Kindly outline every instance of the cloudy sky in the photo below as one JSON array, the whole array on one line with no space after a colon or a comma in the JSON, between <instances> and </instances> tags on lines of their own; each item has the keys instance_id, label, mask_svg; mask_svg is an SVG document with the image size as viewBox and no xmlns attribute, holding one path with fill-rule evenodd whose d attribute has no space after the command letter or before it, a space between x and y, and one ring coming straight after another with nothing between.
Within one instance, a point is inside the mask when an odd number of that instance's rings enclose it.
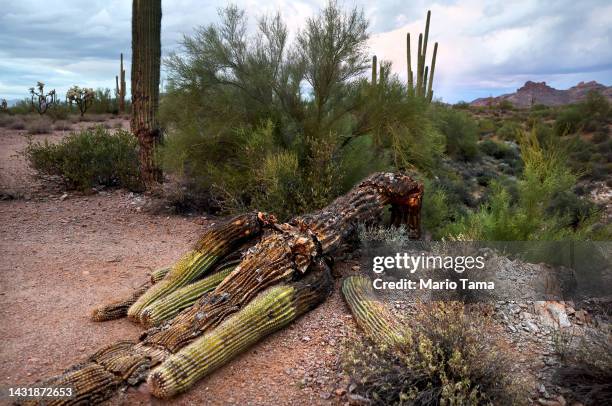
<instances>
[{"instance_id":1,"label":"cloudy sky","mask_svg":"<svg viewBox=\"0 0 612 406\"><path fill-rule=\"evenodd\" d=\"M407 0L339 0L344 7L361 6L370 21L370 51L380 58L392 61L394 71L405 78L405 33L422 33L427 9L433 10L429 41L439 41L439 48L434 87L436 97L452 102L514 91L527 80L544 81L557 88L567 88L581 81L593 80L612 86L612 3L608 0L514 0L443 0L437 1ZM123 51L128 62L130 58L131 0L0 0L0 97L12 100L27 97L27 89L40 80L63 95L70 85L114 88L114 78L118 71L119 53ZM217 10L226 1L163 0L162 51L166 55L177 47L184 33L189 35L195 27L217 22ZM252 22L258 15L280 11L292 31L299 29L305 20L324 5L325 0L238 0L234 3L246 10ZM129 86L129 62L126 76Z\"/></svg>"}]
</instances>

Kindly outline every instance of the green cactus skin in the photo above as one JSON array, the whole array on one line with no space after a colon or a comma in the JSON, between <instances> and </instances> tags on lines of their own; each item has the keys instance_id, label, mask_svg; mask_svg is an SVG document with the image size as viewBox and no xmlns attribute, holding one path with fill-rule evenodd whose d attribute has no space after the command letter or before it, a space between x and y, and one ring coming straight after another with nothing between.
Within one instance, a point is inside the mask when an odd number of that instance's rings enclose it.
<instances>
[{"instance_id":1,"label":"green cactus skin","mask_svg":"<svg viewBox=\"0 0 612 406\"><path fill-rule=\"evenodd\" d=\"M162 267L155 270L151 272L151 283L153 284L157 283L166 277L169 272L171 271L172 267L173 266L165 266L167 267Z\"/></svg>"},{"instance_id":2,"label":"green cactus skin","mask_svg":"<svg viewBox=\"0 0 612 406\"><path fill-rule=\"evenodd\" d=\"M120 113L125 113L125 96L126 88L125 75L125 71L123 65L123 52L120 55L120 68L119 75L116 75L116 87L115 91L116 97L118 101L118 109Z\"/></svg>"},{"instance_id":3,"label":"green cactus skin","mask_svg":"<svg viewBox=\"0 0 612 406\"><path fill-rule=\"evenodd\" d=\"M432 90L434 74L438 45L437 41L434 45L434 49L433 54L431 68L429 76L429 80L427 92L427 97L430 102L432 101L433 95L433 88Z\"/></svg>"},{"instance_id":4,"label":"green cactus skin","mask_svg":"<svg viewBox=\"0 0 612 406\"><path fill-rule=\"evenodd\" d=\"M212 228L204 234L193 250L184 255L173 267L171 271L159 282L154 285L141 296L128 310L128 317L135 321L139 321L144 309L157 300L201 277L214 266L219 259L224 257L240 246L243 242L256 236L261 232L262 225L257 213L251 213L236 217L221 225Z\"/></svg>"},{"instance_id":5,"label":"green cactus skin","mask_svg":"<svg viewBox=\"0 0 612 406\"><path fill-rule=\"evenodd\" d=\"M143 310L140 319L142 324L146 327L150 327L158 325L164 321L173 318L181 311L191 306L204 294L212 290L228 276L233 271L235 267L229 267L183 287L154 302Z\"/></svg>"},{"instance_id":6,"label":"green cactus skin","mask_svg":"<svg viewBox=\"0 0 612 406\"><path fill-rule=\"evenodd\" d=\"M404 340L400 327L394 320L389 310L376 297L373 291L372 284L368 278L360 276L351 276L344 280L342 286L342 292L345 299L358 326L365 332L366 336L375 342L385 345L393 345Z\"/></svg>"},{"instance_id":7,"label":"green cactus skin","mask_svg":"<svg viewBox=\"0 0 612 406\"><path fill-rule=\"evenodd\" d=\"M407 39L406 43L407 47L407 73L408 89L409 93L413 94L414 90L413 75L411 57L410 37L410 33L407 33Z\"/></svg>"},{"instance_id":8,"label":"green cactus skin","mask_svg":"<svg viewBox=\"0 0 612 406\"><path fill-rule=\"evenodd\" d=\"M283 328L300 316L319 304L328 295L331 284L331 277L328 270L323 273L311 274L300 282L274 286L262 292L240 311L227 319L217 327L167 359L149 374L148 384L152 394L157 397L167 399L190 388L197 381L245 350L264 337Z\"/></svg>"},{"instance_id":9,"label":"green cactus skin","mask_svg":"<svg viewBox=\"0 0 612 406\"><path fill-rule=\"evenodd\" d=\"M426 59L430 25L431 11L427 11L425 34L419 34L417 54L416 85L414 82L414 78L411 61L410 33L407 34L407 72L408 90L409 94L424 98L430 102L433 97L433 90L432 90L435 65L437 54L438 42L435 43L430 71L426 65Z\"/></svg>"},{"instance_id":10,"label":"green cactus skin","mask_svg":"<svg viewBox=\"0 0 612 406\"><path fill-rule=\"evenodd\" d=\"M372 65L371 78L371 82L372 86L375 86L377 82L377 58L375 54L372 58Z\"/></svg>"}]
</instances>

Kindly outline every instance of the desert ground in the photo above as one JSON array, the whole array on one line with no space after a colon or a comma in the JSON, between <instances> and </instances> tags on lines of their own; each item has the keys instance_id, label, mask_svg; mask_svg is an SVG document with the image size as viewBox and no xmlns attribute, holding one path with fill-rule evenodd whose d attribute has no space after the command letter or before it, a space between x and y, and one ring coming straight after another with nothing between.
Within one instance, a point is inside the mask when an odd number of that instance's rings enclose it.
<instances>
[{"instance_id":1,"label":"desert ground","mask_svg":"<svg viewBox=\"0 0 612 406\"><path fill-rule=\"evenodd\" d=\"M124 319L102 323L89 321L89 312L97 305L127 295L147 279L149 271L175 261L197 238L204 229L219 219L198 216L152 215L140 210L144 198L122 190L100 191L88 195L65 193L35 179L19 152L26 146L27 139L24 130L0 129L0 188L20 198L0 200L0 305L2 309L0 364L0 386L22 386L58 373L85 358L98 348L120 339L137 339L142 328ZM336 404L344 392L338 369L340 344L355 329L348 309L335 288L333 295L322 305L286 329L263 341L171 403L179 405L202 404ZM109 404L164 404L148 396L145 388L139 391L129 391L112 400ZM35 140L48 139L52 142L61 139L66 133L55 131L51 134L33 136ZM342 268L351 270L346 263Z\"/></svg>"},{"instance_id":2,"label":"desert ground","mask_svg":"<svg viewBox=\"0 0 612 406\"><path fill-rule=\"evenodd\" d=\"M142 328L125 319L100 323L91 322L89 315L93 307L128 295L148 278L151 271L177 260L209 225L222 220L211 216L159 214L146 209L148 197L119 189L92 190L89 194L66 192L58 186L36 178L21 153L28 143L27 131L2 128L0 134L0 295L1 312L0 387L23 386L60 373L70 366L83 360L97 349L121 339L137 339ZM185 394L170 401L160 401L150 396L145 385L120 394L109 401L112 405L135 404L287 405L360 403L351 394L351 385L341 368L342 347L348 341L361 339L348 309L339 292L340 278L356 271L358 260L346 259L335 264L336 287L328 300L287 328L265 339L199 383ZM495 307L499 340L516 362L508 368L522 383L532 399L556 404L555 392L550 386L550 375L556 364L552 338L548 330L524 323L532 317L529 307L512 303ZM54 130L51 134L33 135L34 140L59 141L69 132ZM115 128L128 126L127 120L113 119L109 126ZM399 302L394 305L398 312L410 311L409 306ZM76 128L83 128L94 123L79 122Z\"/></svg>"}]
</instances>

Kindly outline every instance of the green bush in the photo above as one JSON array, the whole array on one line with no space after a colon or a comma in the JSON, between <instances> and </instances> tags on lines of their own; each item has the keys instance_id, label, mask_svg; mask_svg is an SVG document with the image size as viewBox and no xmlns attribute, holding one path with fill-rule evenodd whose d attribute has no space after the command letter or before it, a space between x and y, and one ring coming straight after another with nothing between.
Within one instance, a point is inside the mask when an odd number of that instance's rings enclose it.
<instances>
[{"instance_id":1,"label":"green bush","mask_svg":"<svg viewBox=\"0 0 612 406\"><path fill-rule=\"evenodd\" d=\"M119 131L112 133L99 127L71 134L58 143L40 142L30 141L25 151L25 155L31 167L41 175L56 176L60 178L68 188L86 191L97 185L125 187L134 190L140 190L137 145L136 140L129 132Z\"/></svg>"},{"instance_id":2,"label":"green bush","mask_svg":"<svg viewBox=\"0 0 612 406\"><path fill-rule=\"evenodd\" d=\"M568 134L572 134L578 131L581 127L583 116L580 110L577 106L570 106L562 110L558 115L554 125L554 131L556 135L561 136Z\"/></svg>"},{"instance_id":3,"label":"green bush","mask_svg":"<svg viewBox=\"0 0 612 406\"><path fill-rule=\"evenodd\" d=\"M497 130L496 135L500 138L504 140L508 140L513 141L517 140L517 136L522 129L520 123L513 121L505 121L499 129Z\"/></svg>"},{"instance_id":4,"label":"green bush","mask_svg":"<svg viewBox=\"0 0 612 406\"><path fill-rule=\"evenodd\" d=\"M343 358L343 368L351 378L355 394L367 400L368 405L485 405L489 404L502 405L522 404L526 399L524 388L520 388L507 371L508 360L502 349L492 338L491 322L481 313L468 313L464 306L457 302L438 302L419 306L414 314L404 323L406 340L398 345L384 348L381 344L352 340Z\"/></svg>"},{"instance_id":5,"label":"green bush","mask_svg":"<svg viewBox=\"0 0 612 406\"><path fill-rule=\"evenodd\" d=\"M455 158L468 161L475 159L478 155L478 128L476 123L468 113L444 107L438 107L434 112L434 118L437 126L441 133L445 136L446 142L446 153Z\"/></svg>"},{"instance_id":6,"label":"green bush","mask_svg":"<svg viewBox=\"0 0 612 406\"><path fill-rule=\"evenodd\" d=\"M482 141L479 145L480 150L485 154L501 160L515 160L520 158L518 151L517 151L509 145L503 142L498 142L490 139Z\"/></svg>"},{"instance_id":7,"label":"green bush","mask_svg":"<svg viewBox=\"0 0 612 406\"><path fill-rule=\"evenodd\" d=\"M567 151L558 143L541 145L536 134L532 132L522 135L520 145L524 168L520 178L517 182L518 198L513 202L509 189L496 182L492 184L493 192L487 202L481 206L479 210L470 213L448 228L451 235L463 235L470 239L477 240L503 241L552 240L567 238L584 238L592 231L591 227L599 215L590 212L576 224L576 215L555 207L553 203L568 191L572 190L578 178L567 165Z\"/></svg>"},{"instance_id":8,"label":"green bush","mask_svg":"<svg viewBox=\"0 0 612 406\"><path fill-rule=\"evenodd\" d=\"M478 129L481 135L485 135L493 133L496 131L496 127L494 121L490 119L485 119L478 120Z\"/></svg>"}]
</instances>

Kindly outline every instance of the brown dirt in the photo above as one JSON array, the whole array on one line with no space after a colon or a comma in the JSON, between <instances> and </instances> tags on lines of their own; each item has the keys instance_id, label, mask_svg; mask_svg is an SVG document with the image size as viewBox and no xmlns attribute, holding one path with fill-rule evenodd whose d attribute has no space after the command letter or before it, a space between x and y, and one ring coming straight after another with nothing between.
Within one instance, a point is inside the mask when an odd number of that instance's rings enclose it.
<instances>
[{"instance_id":1,"label":"brown dirt","mask_svg":"<svg viewBox=\"0 0 612 406\"><path fill-rule=\"evenodd\" d=\"M120 339L136 339L142 328L125 320L97 323L89 321L89 312L94 306L128 294L146 279L148 271L173 262L195 241L204 228L216 220L204 218L153 215L136 210L141 197L122 191L102 192L87 196L71 194L62 201L60 192L34 180L22 157L16 153L26 146L25 131L0 129L0 192L5 196L22 197L22 199L0 201L0 306L2 322L0 326L0 387L22 386L59 373L101 347ZM342 302L337 287L332 296L322 305L286 329L264 340L198 384L186 394L168 402L151 399L143 391L131 390L112 399L110 404L237 404L244 405L335 404L340 402L334 391L342 386L337 366L341 342L354 328L348 309ZM59 140L64 134L55 132L49 135L38 135L35 139Z\"/></svg>"}]
</instances>

